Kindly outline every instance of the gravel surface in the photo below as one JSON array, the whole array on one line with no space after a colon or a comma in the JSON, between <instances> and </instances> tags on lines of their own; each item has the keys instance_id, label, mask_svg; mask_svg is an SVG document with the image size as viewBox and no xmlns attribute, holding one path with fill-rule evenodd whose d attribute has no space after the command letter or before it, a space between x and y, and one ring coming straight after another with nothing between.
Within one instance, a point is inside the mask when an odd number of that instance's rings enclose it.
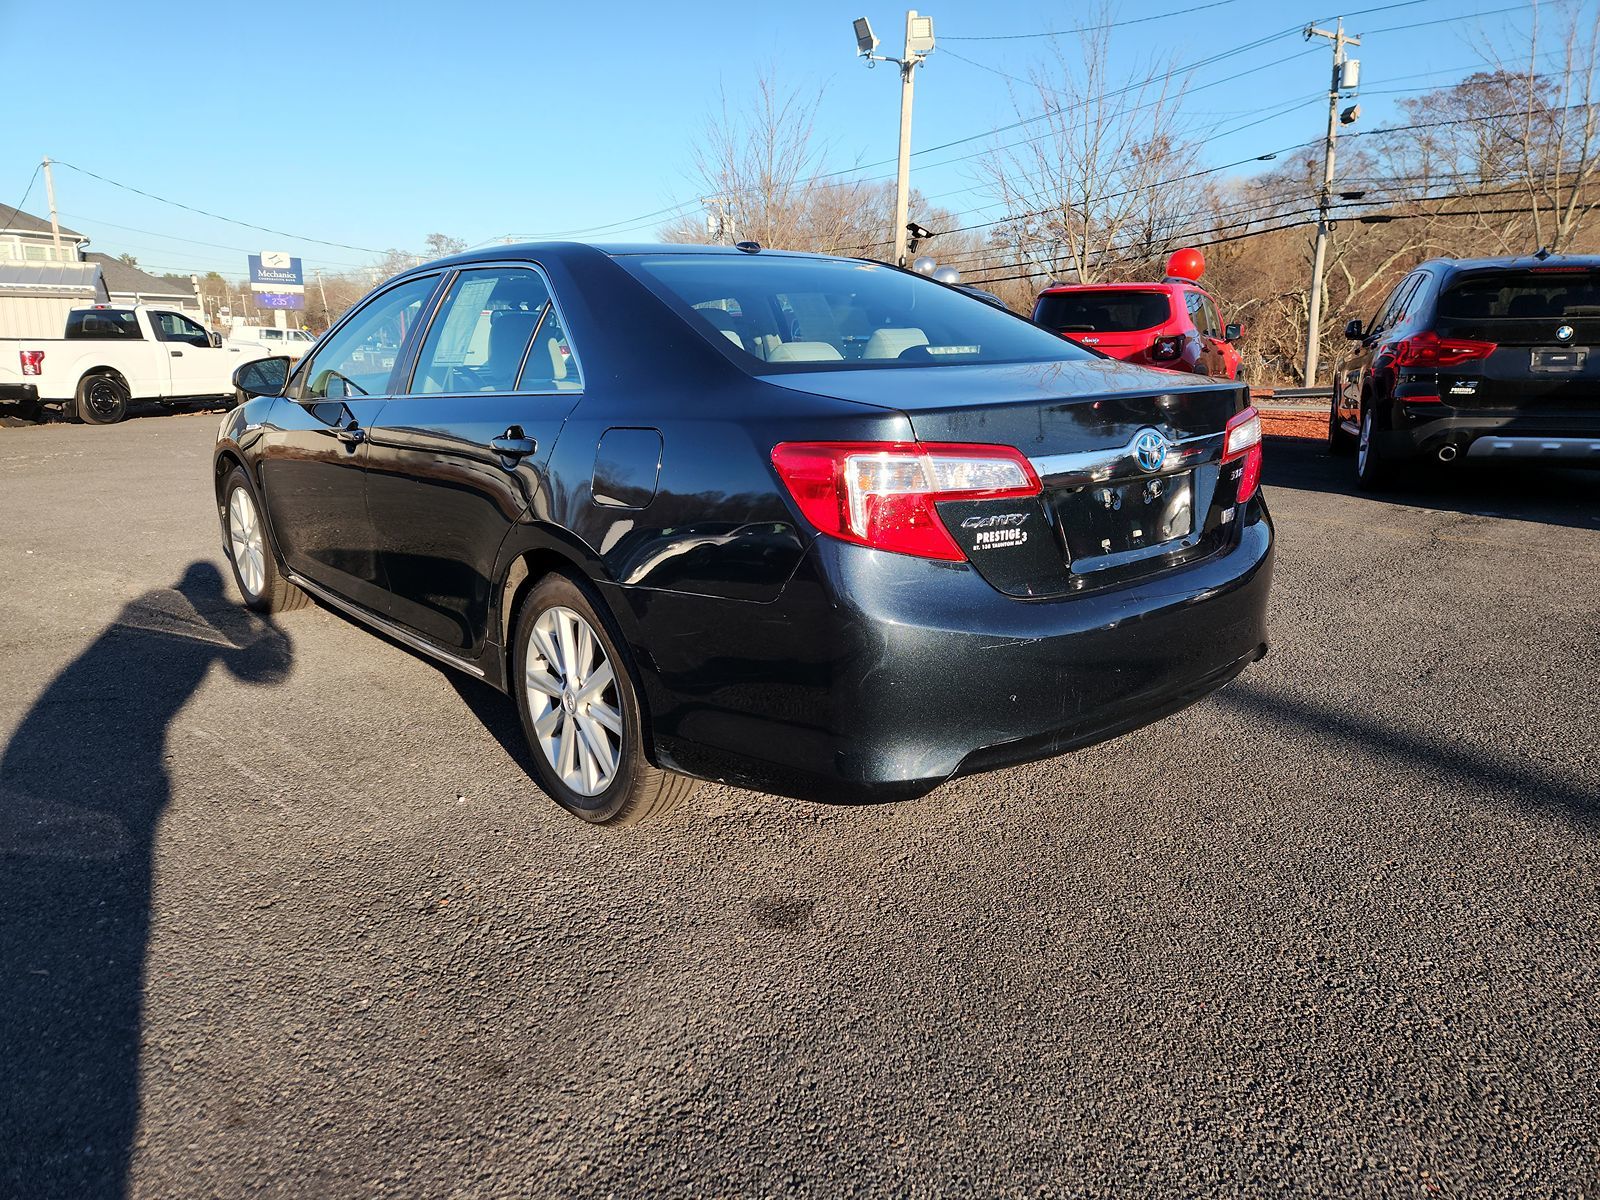
<instances>
[{"instance_id":1,"label":"gravel surface","mask_svg":"<svg viewBox=\"0 0 1600 1200\"><path fill-rule=\"evenodd\" d=\"M1599 474L1473 475L1386 499L1353 495L1351 467L1311 442L1269 439L1267 482L1281 537L1270 656L1221 693L1155 727L1065 758L950 784L921 801L869 809L816 806L709 785L664 823L617 832L587 828L546 801L523 773L511 704L317 607L268 623L246 615L224 583L207 468L215 416L164 416L103 429L58 425L0 432L0 735L0 1197L1042 1195L1594 1196L1600 1189L1600 755Z\"/></svg>"}]
</instances>

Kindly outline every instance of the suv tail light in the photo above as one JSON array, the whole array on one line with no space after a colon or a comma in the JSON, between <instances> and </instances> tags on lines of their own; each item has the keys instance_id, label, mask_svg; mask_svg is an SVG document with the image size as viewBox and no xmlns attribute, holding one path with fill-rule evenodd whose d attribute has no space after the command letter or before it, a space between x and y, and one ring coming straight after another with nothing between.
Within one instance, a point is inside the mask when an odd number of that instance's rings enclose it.
<instances>
[{"instance_id":1,"label":"suv tail light","mask_svg":"<svg viewBox=\"0 0 1600 1200\"><path fill-rule=\"evenodd\" d=\"M1015 448L995 445L900 442L797 442L775 445L771 457L779 476L805 516L819 531L848 542L910 555L948 561L964 561L966 557L944 525L934 506L944 500L1025 497L1039 494L1042 486L1029 460Z\"/></svg>"},{"instance_id":2,"label":"suv tail light","mask_svg":"<svg viewBox=\"0 0 1600 1200\"><path fill-rule=\"evenodd\" d=\"M19 353L22 376L39 376L42 372L42 365L45 355L44 350L20 350Z\"/></svg>"},{"instance_id":3,"label":"suv tail light","mask_svg":"<svg viewBox=\"0 0 1600 1200\"><path fill-rule=\"evenodd\" d=\"M1486 358L1496 350L1498 343L1468 339L1443 339L1431 331L1423 331L1396 342L1389 348L1395 366L1431 368L1452 367L1468 362Z\"/></svg>"},{"instance_id":4,"label":"suv tail light","mask_svg":"<svg viewBox=\"0 0 1600 1200\"><path fill-rule=\"evenodd\" d=\"M1182 335L1165 335L1155 337L1150 347L1149 354L1152 361L1160 362L1177 360L1181 357L1185 340Z\"/></svg>"},{"instance_id":5,"label":"suv tail light","mask_svg":"<svg viewBox=\"0 0 1600 1200\"><path fill-rule=\"evenodd\" d=\"M1252 405L1231 418L1226 425L1223 454L1220 462L1224 465L1242 458L1242 469L1237 488L1237 503L1245 503L1255 494L1259 486L1262 463L1262 425L1257 411Z\"/></svg>"}]
</instances>

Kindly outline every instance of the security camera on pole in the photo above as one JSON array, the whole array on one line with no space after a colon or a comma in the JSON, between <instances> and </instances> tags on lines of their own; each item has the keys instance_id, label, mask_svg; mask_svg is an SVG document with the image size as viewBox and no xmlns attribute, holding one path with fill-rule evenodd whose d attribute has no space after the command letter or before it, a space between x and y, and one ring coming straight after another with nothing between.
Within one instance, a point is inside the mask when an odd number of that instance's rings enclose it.
<instances>
[{"instance_id":1,"label":"security camera on pole","mask_svg":"<svg viewBox=\"0 0 1600 1200\"><path fill-rule=\"evenodd\" d=\"M911 10L906 13L905 49L900 59L874 54L879 41L874 35L867 17L856 19L854 23L858 56L866 57L869 68L879 61L898 63L900 69L902 85L895 219L894 223L895 241L894 262L906 266L909 193L909 165L914 78L914 71L934 48L933 19Z\"/></svg>"}]
</instances>

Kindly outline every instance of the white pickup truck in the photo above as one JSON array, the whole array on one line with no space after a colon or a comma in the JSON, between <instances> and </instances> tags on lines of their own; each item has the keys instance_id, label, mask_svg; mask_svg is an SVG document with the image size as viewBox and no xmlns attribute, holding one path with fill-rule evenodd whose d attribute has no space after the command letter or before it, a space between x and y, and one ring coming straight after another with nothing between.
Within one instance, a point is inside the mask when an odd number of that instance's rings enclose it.
<instances>
[{"instance_id":1,"label":"white pickup truck","mask_svg":"<svg viewBox=\"0 0 1600 1200\"><path fill-rule=\"evenodd\" d=\"M241 363L268 356L261 349L222 344L221 338L181 313L142 306L98 305L69 311L63 338L0 338L0 400L11 400L36 413L40 404L61 404L67 416L92 424L109 424L123 420L132 401L168 403L233 397L232 373Z\"/></svg>"},{"instance_id":2,"label":"white pickup truck","mask_svg":"<svg viewBox=\"0 0 1600 1200\"><path fill-rule=\"evenodd\" d=\"M237 345L256 357L281 356L296 361L309 351L316 339L309 331L298 329L282 329L271 327L235 325L226 340L230 344Z\"/></svg>"}]
</instances>

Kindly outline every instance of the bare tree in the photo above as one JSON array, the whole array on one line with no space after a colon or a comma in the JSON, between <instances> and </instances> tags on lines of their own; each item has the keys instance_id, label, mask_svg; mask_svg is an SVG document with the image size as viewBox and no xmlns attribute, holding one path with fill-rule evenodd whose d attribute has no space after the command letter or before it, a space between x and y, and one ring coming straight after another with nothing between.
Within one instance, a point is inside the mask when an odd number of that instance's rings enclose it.
<instances>
[{"instance_id":1,"label":"bare tree","mask_svg":"<svg viewBox=\"0 0 1600 1200\"><path fill-rule=\"evenodd\" d=\"M428 235L425 240L426 258L441 258L460 253L467 249L467 243L462 239L436 232Z\"/></svg>"},{"instance_id":2,"label":"bare tree","mask_svg":"<svg viewBox=\"0 0 1600 1200\"><path fill-rule=\"evenodd\" d=\"M815 137L814 115L823 97L821 89L784 89L770 70L758 77L755 93L748 104L735 103L724 89L718 109L709 117L692 157L692 178L708 208L728 214L736 238L756 240L764 246L808 250L834 250L861 245L885 237L888 221L879 221L882 185L839 178L822 170L825 148ZM660 230L663 240L695 243L710 240L701 214L683 217Z\"/></svg>"},{"instance_id":3,"label":"bare tree","mask_svg":"<svg viewBox=\"0 0 1600 1200\"><path fill-rule=\"evenodd\" d=\"M1008 213L996 237L1015 266L1038 275L1091 282L1112 276L1127 259L1143 262L1175 248L1175 239L1205 205L1205 189L1195 178L1200 145L1180 113L1187 79L1153 64L1122 79L1109 74L1110 14L1103 5L1097 27L1082 38L1075 61L1056 43L1050 58L1030 71L1028 87L1011 97L1019 120L1027 123L1029 133L993 148L979 167L989 191Z\"/></svg>"}]
</instances>

